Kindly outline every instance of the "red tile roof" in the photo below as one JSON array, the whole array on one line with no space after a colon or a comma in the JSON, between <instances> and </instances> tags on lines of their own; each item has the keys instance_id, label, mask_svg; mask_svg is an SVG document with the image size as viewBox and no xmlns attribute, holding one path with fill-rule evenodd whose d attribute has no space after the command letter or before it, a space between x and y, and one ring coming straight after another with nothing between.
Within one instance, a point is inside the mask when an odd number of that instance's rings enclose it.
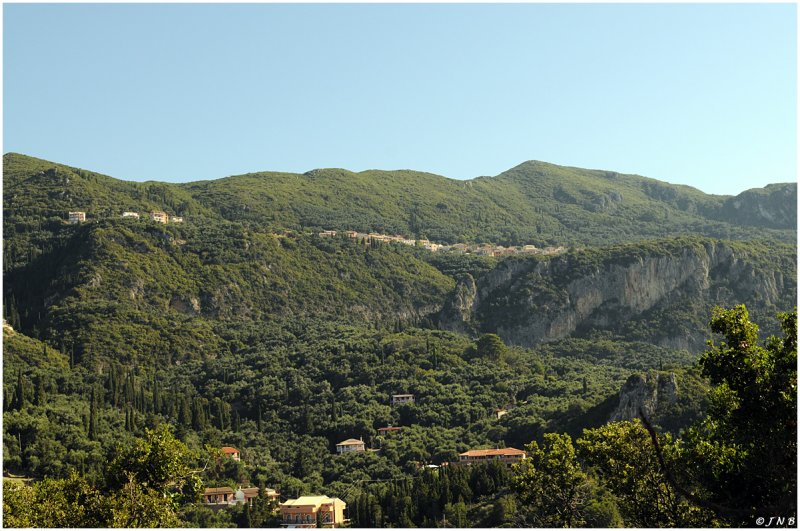
<instances>
[{"instance_id":1,"label":"red tile roof","mask_svg":"<svg viewBox=\"0 0 800 531\"><path fill-rule=\"evenodd\" d=\"M223 453L228 454L239 453L239 452L236 448L230 447L224 446L226 447L222 447L221 450Z\"/></svg>"}]
</instances>

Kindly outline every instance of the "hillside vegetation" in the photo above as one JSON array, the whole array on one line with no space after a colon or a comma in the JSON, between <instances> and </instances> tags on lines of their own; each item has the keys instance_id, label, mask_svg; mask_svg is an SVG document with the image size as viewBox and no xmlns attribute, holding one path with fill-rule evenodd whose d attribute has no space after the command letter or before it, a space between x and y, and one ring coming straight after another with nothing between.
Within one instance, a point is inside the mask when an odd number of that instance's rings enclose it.
<instances>
[{"instance_id":1,"label":"hillside vegetation","mask_svg":"<svg viewBox=\"0 0 800 531\"><path fill-rule=\"evenodd\" d=\"M693 233L718 238L794 242L796 230L796 184L785 184L766 192L769 202L762 201L762 195L750 190L735 198L708 195L690 187L673 185L648 178L603 171L564 167L540 162L526 162L495 177L484 177L463 181L408 170L351 172L340 169L320 169L301 174L265 172L183 184L125 182L87 171L15 154L4 155L5 209L8 219L3 231L27 232L35 241L57 219L65 219L67 210L85 210L90 219L117 216L124 210L147 211L157 208L174 215L253 223L263 230L348 229L422 237L445 243L466 242L490 242L505 245L595 245ZM13 265L31 250L24 245L8 248L6 256Z\"/></svg>"},{"instance_id":2,"label":"hillside vegetation","mask_svg":"<svg viewBox=\"0 0 800 531\"><path fill-rule=\"evenodd\" d=\"M305 174L259 173L191 184L133 183L20 155L4 156L3 413L4 472L34 480L4 487L4 526L83 527L130 526L278 527L275 504L263 497L253 505L214 511L198 502L204 487L251 485L278 489L282 500L306 494L340 496L355 527L458 526L707 526L748 524L774 506L786 512L796 498L789 452L796 407L796 313L788 314L797 296L793 185L777 185L727 198L635 176L527 162L498 176L459 181L420 172L317 170ZM455 242L564 245L563 254L495 257L429 251L417 246L317 235L321 229L353 229ZM530 465L453 466L466 449L525 447ZM659 440L667 464L694 495L681 494L660 466L651 440ZM123 211L184 216L182 224L120 218ZM337 442L362 437L369 451L337 456ZM770 480L757 475L772 454L782 463ZM219 456L223 445L241 449L241 463ZM67 224L67 211L87 211L85 223ZM763 429L772 433L769 445L756 445L752 434ZM415 402L392 406L391 396L413 393ZM759 337L744 304L772 337ZM754 486L752 493L731 495L738 483ZM703 347L715 334L725 334L727 343ZM404 429L384 436L377 430L388 425ZM638 409L647 410L647 426L635 419Z\"/></svg>"}]
</instances>

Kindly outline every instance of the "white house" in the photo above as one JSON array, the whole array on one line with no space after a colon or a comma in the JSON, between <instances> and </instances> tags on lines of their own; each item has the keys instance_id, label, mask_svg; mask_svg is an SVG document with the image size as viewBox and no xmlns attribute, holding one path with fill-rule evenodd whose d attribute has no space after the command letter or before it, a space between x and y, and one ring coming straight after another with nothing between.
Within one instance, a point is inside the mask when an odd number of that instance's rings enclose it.
<instances>
[{"instance_id":1,"label":"white house","mask_svg":"<svg viewBox=\"0 0 800 531\"><path fill-rule=\"evenodd\" d=\"M362 452L366 451L365 444L362 439L348 439L337 444L336 447L337 452L340 454L355 452Z\"/></svg>"}]
</instances>

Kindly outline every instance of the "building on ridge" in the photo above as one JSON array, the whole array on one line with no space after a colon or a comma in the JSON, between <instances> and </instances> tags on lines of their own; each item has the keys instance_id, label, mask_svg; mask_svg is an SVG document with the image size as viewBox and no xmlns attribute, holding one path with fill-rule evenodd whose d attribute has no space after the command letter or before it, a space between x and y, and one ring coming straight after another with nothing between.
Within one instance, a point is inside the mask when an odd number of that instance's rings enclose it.
<instances>
[{"instance_id":1,"label":"building on ridge","mask_svg":"<svg viewBox=\"0 0 800 531\"><path fill-rule=\"evenodd\" d=\"M168 223L168 216L165 212L161 211L152 211L150 214L150 219L154 221L166 224Z\"/></svg>"}]
</instances>

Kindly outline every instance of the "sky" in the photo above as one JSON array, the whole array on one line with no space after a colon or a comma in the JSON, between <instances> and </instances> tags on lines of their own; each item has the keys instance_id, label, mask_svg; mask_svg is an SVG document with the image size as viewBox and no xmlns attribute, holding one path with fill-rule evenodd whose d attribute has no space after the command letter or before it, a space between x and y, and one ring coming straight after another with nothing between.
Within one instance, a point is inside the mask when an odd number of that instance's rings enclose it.
<instances>
[{"instance_id":1,"label":"sky","mask_svg":"<svg viewBox=\"0 0 800 531\"><path fill-rule=\"evenodd\" d=\"M259 171L303 172L316 168L413 169L461 179L498 174L528 160L638 174L719 194L733 194L770 183L797 181L797 6L791 4L3 4L3 149L132 180L193 181Z\"/></svg>"}]
</instances>

